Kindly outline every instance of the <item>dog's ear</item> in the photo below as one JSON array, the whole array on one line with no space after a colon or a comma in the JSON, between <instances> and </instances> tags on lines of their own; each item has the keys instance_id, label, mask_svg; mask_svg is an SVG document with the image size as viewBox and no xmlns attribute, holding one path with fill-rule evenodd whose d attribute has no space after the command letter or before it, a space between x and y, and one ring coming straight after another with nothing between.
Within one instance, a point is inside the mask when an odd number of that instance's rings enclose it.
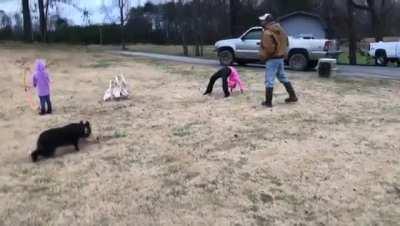
<instances>
[{"instance_id":1,"label":"dog's ear","mask_svg":"<svg viewBox=\"0 0 400 226\"><path fill-rule=\"evenodd\" d=\"M83 121L80 121L80 125L84 125Z\"/></svg>"},{"instance_id":2,"label":"dog's ear","mask_svg":"<svg viewBox=\"0 0 400 226\"><path fill-rule=\"evenodd\" d=\"M86 121L85 124L85 126L89 127L90 125L89 121Z\"/></svg>"}]
</instances>

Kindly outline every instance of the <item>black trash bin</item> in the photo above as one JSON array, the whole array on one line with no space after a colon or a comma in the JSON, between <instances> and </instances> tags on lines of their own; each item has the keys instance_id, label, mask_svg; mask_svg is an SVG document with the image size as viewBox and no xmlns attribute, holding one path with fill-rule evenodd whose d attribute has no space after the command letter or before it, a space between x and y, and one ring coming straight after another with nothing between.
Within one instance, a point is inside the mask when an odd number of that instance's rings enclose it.
<instances>
[{"instance_id":1,"label":"black trash bin","mask_svg":"<svg viewBox=\"0 0 400 226\"><path fill-rule=\"evenodd\" d=\"M327 62L320 62L318 69L319 76L325 78L329 78L331 75L332 67L331 63Z\"/></svg>"}]
</instances>

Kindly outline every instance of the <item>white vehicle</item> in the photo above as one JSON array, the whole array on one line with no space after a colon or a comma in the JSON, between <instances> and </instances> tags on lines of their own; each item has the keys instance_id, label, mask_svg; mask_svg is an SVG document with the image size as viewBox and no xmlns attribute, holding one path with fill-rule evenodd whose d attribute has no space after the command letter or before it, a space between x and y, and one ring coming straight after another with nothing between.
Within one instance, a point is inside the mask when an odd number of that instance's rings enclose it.
<instances>
[{"instance_id":1,"label":"white vehicle","mask_svg":"<svg viewBox=\"0 0 400 226\"><path fill-rule=\"evenodd\" d=\"M293 70L305 70L309 68L314 68L317 64L319 59L328 57L337 58L340 52L335 40L320 39L316 39L311 35L303 35L299 38L289 37L289 49L287 63ZM248 63L254 63L259 62L259 55L260 41L263 30L263 27L252 27L243 34L239 38L233 39L222 40L215 43L215 51L217 51L221 65L230 65L236 62L241 65Z\"/></svg>"},{"instance_id":2,"label":"white vehicle","mask_svg":"<svg viewBox=\"0 0 400 226\"><path fill-rule=\"evenodd\" d=\"M370 55L371 56L375 58L375 64L381 66L385 66L390 62L396 62L400 67L400 41L398 42L384 42L370 43L369 53Z\"/></svg>"}]
</instances>

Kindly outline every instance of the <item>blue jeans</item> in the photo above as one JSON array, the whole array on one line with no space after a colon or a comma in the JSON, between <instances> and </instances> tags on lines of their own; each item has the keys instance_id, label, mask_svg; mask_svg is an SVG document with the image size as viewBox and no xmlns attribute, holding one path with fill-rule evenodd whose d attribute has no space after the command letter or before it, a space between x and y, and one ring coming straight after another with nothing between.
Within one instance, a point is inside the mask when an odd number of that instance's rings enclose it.
<instances>
[{"instance_id":1,"label":"blue jeans","mask_svg":"<svg viewBox=\"0 0 400 226\"><path fill-rule=\"evenodd\" d=\"M41 112L44 113L46 112L46 103L47 105L47 113L51 113L52 112L52 108L51 104L50 97L49 95L45 96L39 96L40 102Z\"/></svg>"},{"instance_id":2,"label":"blue jeans","mask_svg":"<svg viewBox=\"0 0 400 226\"><path fill-rule=\"evenodd\" d=\"M284 59L271 59L266 62L266 63L265 86L268 88L273 88L274 86L276 76L280 82L283 83L288 83L289 81L285 73L284 66Z\"/></svg>"}]
</instances>

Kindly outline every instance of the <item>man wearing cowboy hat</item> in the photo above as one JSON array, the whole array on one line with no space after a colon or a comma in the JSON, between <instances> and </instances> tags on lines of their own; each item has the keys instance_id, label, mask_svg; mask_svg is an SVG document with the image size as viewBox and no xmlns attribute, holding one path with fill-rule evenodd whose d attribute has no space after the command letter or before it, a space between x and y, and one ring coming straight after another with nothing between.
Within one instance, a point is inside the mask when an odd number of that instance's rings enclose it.
<instances>
[{"instance_id":1,"label":"man wearing cowboy hat","mask_svg":"<svg viewBox=\"0 0 400 226\"><path fill-rule=\"evenodd\" d=\"M265 87L266 85L265 101L261 104L270 108L272 107L273 89L276 77L285 87L290 97L285 100L286 103L293 103L298 101L294 90L292 86L285 73L284 66L284 60L287 54L288 47L289 43L287 34L286 33L279 23L275 22L275 21L271 14L265 14L259 17L261 24L264 29L261 39L260 49L259 54L261 61L266 64Z\"/></svg>"}]
</instances>

